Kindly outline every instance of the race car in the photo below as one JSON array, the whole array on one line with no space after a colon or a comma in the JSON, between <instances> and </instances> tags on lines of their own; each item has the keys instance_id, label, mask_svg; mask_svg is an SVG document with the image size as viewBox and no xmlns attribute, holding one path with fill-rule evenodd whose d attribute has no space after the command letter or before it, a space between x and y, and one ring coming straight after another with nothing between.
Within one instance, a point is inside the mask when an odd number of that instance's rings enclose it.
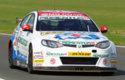
<instances>
[{"instance_id":1,"label":"race car","mask_svg":"<svg viewBox=\"0 0 125 80\"><path fill-rule=\"evenodd\" d=\"M29 73L33 73L35 71L51 71L72 72L97 72L101 73L112 74L116 72L117 70L116 66L117 62L117 54L115 46L113 42L111 41L105 36L101 33L106 33L109 29L105 26L101 26L100 30L95 23L90 17L83 13L72 11L47 10L42 10L44 11L34 11L25 16L18 25L15 29L13 35L10 39L8 45L8 53L9 67L11 68L15 68L15 66L26 68Z\"/></svg>"}]
</instances>

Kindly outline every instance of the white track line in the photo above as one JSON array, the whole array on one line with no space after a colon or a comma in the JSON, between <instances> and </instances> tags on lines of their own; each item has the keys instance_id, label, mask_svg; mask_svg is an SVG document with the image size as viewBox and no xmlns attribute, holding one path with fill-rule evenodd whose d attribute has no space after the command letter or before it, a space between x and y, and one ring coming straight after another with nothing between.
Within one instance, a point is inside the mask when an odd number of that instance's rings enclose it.
<instances>
[{"instance_id":1,"label":"white track line","mask_svg":"<svg viewBox=\"0 0 125 80\"><path fill-rule=\"evenodd\" d=\"M6 35L11 36L12 34L0 33L0 35Z\"/></svg>"},{"instance_id":2,"label":"white track line","mask_svg":"<svg viewBox=\"0 0 125 80\"><path fill-rule=\"evenodd\" d=\"M0 80L4 80L6 79L0 78Z\"/></svg>"},{"instance_id":3,"label":"white track line","mask_svg":"<svg viewBox=\"0 0 125 80\"><path fill-rule=\"evenodd\" d=\"M125 48L125 46L122 46L116 45L116 47L123 48Z\"/></svg>"},{"instance_id":4,"label":"white track line","mask_svg":"<svg viewBox=\"0 0 125 80\"><path fill-rule=\"evenodd\" d=\"M0 35L3 35L12 36L12 34L0 33ZM125 48L125 46L122 46L116 45L116 47L123 48Z\"/></svg>"}]
</instances>

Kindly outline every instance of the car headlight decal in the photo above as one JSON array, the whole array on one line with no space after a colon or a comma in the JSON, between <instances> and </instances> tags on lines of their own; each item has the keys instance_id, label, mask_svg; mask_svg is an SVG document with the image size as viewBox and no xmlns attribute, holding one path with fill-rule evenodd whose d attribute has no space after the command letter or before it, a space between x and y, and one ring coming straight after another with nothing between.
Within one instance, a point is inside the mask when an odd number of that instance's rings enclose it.
<instances>
[{"instance_id":1,"label":"car headlight decal","mask_svg":"<svg viewBox=\"0 0 125 80\"><path fill-rule=\"evenodd\" d=\"M48 47L55 48L59 47L58 46L57 43L52 41L48 41Z\"/></svg>"},{"instance_id":2,"label":"car headlight decal","mask_svg":"<svg viewBox=\"0 0 125 80\"><path fill-rule=\"evenodd\" d=\"M57 48L62 46L61 43L60 43L56 41L46 40L42 40L41 43L42 41L42 45L52 48Z\"/></svg>"},{"instance_id":3,"label":"car headlight decal","mask_svg":"<svg viewBox=\"0 0 125 80\"><path fill-rule=\"evenodd\" d=\"M98 48L105 49L109 47L110 46L110 42L108 41L103 41L96 44L97 49Z\"/></svg>"}]
</instances>

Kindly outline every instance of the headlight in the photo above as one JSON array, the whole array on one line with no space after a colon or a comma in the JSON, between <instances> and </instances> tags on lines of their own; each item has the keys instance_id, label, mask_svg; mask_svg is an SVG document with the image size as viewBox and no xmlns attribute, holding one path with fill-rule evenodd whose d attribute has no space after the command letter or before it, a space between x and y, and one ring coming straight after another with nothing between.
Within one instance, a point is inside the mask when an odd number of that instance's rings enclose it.
<instances>
[{"instance_id":1,"label":"headlight","mask_svg":"<svg viewBox=\"0 0 125 80\"><path fill-rule=\"evenodd\" d=\"M105 49L109 47L110 46L110 42L108 41L102 41L104 42L100 42L96 44L96 47L103 49Z\"/></svg>"},{"instance_id":2,"label":"headlight","mask_svg":"<svg viewBox=\"0 0 125 80\"><path fill-rule=\"evenodd\" d=\"M47 40L43 40L41 41L42 45L52 48L57 48L62 46L61 43L60 43L56 41Z\"/></svg>"}]
</instances>

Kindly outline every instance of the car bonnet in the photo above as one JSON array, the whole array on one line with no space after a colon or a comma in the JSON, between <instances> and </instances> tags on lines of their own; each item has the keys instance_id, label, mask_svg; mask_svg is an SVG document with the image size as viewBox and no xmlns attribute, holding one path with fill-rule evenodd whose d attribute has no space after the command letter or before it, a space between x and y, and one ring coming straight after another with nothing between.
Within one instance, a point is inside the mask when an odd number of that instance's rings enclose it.
<instances>
[{"instance_id":1,"label":"car bonnet","mask_svg":"<svg viewBox=\"0 0 125 80\"><path fill-rule=\"evenodd\" d=\"M92 41L96 42L100 42L103 41L108 40L108 38L104 36L104 35L99 32L52 32L48 31L50 32L41 32L39 33L42 40L43 39L51 40L58 41L85 41L94 42Z\"/></svg>"}]
</instances>

